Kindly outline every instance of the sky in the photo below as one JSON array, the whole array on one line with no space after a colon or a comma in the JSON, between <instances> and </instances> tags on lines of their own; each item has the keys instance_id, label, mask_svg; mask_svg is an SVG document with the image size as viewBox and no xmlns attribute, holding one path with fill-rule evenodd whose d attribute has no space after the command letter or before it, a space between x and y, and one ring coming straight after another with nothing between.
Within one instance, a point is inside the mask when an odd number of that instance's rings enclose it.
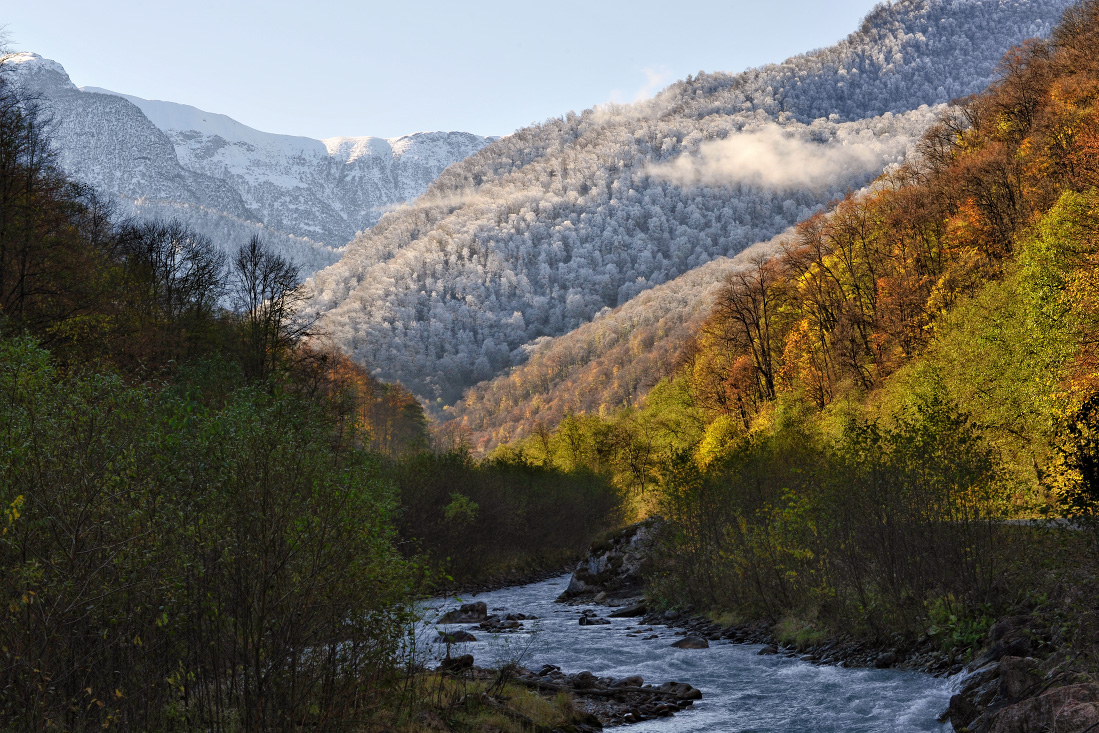
<instances>
[{"instance_id":1,"label":"sky","mask_svg":"<svg viewBox=\"0 0 1099 733\"><path fill-rule=\"evenodd\" d=\"M862 17L876 4L873 0L731 0L705 2L694 0L557 0L551 3L487 0L447 1L335 2L331 0L250 2L203 0L169 3L158 0L37 0L6 3L0 14L10 50L35 52L61 63L77 86L95 86L146 98L173 101L224 114L263 131L321 138L366 135L393 137L423 130L460 130L485 135L506 135L521 127L609 101L632 102L700 70L735 72L832 44L856 29Z\"/></svg>"}]
</instances>

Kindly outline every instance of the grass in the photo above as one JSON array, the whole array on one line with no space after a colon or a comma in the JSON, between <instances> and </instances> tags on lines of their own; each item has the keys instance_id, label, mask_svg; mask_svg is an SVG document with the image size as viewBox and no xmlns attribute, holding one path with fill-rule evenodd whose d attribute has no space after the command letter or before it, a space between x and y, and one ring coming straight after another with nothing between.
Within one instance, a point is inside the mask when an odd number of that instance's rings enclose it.
<instances>
[{"instance_id":1,"label":"grass","mask_svg":"<svg viewBox=\"0 0 1099 733\"><path fill-rule=\"evenodd\" d=\"M406 696L412 702L389 722L392 729L404 733L426 733L432 731L525 733L565 728L588 717L574 706L571 696L566 693L546 696L519 685L502 682L495 678L478 679L435 672L424 672L414 678Z\"/></svg>"},{"instance_id":2,"label":"grass","mask_svg":"<svg viewBox=\"0 0 1099 733\"><path fill-rule=\"evenodd\" d=\"M774 628L774 634L777 641L781 644L793 647L800 651L823 642L828 638L827 631L817 628L815 614L791 613L783 617Z\"/></svg>"},{"instance_id":3,"label":"grass","mask_svg":"<svg viewBox=\"0 0 1099 733\"><path fill-rule=\"evenodd\" d=\"M727 628L741 624L745 622L741 615L731 611L713 611L707 614L707 616L711 622L723 628Z\"/></svg>"}]
</instances>

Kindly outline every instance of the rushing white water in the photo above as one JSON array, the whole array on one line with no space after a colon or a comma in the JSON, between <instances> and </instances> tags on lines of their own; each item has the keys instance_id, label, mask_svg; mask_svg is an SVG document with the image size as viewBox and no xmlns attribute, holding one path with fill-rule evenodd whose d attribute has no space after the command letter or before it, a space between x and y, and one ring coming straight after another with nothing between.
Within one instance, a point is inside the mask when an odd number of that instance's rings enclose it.
<instances>
[{"instance_id":1,"label":"rushing white water","mask_svg":"<svg viewBox=\"0 0 1099 733\"><path fill-rule=\"evenodd\" d=\"M653 627L661 638L647 641L625 635L638 629L640 619L611 619L611 625L579 626L578 619L585 608L553 603L568 584L568 575L548 581L432 603L426 617L430 620L461 602L484 601L490 608L538 616L540 620L523 622L526 632L494 635L478 631L471 625L448 626L472 631L479 641L455 645L452 653L473 653L477 665L486 666L511 660L536 670L543 664L557 664L567 673L589 670L597 676L623 677L640 673L647 683L659 684L672 680L691 684L703 691L704 699L674 717L649 721L624 728L632 733L729 732L837 732L949 731L936 718L946 707L955 686L949 681L909 671L857 669L822 666L780 656L758 656L760 646L711 641L710 649L682 650L669 647L677 638L671 628ZM438 636L430 624L417 635L435 655L443 653L441 645L428 642ZM604 616L611 611L603 606L589 606Z\"/></svg>"}]
</instances>

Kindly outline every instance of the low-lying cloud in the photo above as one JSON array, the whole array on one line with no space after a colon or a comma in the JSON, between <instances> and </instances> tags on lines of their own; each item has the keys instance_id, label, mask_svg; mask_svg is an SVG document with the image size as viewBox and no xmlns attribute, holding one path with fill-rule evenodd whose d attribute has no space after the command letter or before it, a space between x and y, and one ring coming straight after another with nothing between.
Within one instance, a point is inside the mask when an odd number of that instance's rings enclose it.
<instances>
[{"instance_id":1,"label":"low-lying cloud","mask_svg":"<svg viewBox=\"0 0 1099 733\"><path fill-rule=\"evenodd\" d=\"M671 160L648 166L649 175L686 187L743 184L786 190L804 188L818 189L853 178L867 175L883 168L887 160L896 154L896 142L875 138L868 140L818 142L799 137L774 123L761 128L730 134L726 139L703 142L696 154L685 153Z\"/></svg>"}]
</instances>

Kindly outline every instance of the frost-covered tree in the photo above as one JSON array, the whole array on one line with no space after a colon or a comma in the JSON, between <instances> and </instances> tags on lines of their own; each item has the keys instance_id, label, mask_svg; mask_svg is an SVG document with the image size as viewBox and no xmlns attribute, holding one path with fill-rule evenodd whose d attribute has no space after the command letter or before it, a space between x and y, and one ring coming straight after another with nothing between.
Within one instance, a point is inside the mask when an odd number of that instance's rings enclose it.
<instances>
[{"instance_id":1,"label":"frost-covered tree","mask_svg":"<svg viewBox=\"0 0 1099 733\"><path fill-rule=\"evenodd\" d=\"M1049 33L1068 0L904 0L875 8L857 32L833 47L740 74L700 74L672 85L651 100L626 106L610 105L546 121L501 139L443 173L416 203L391 213L349 245L343 259L311 280L312 310L333 340L385 378L401 380L420 395L452 403L469 385L524 361L529 343L577 328L604 309L621 305L649 288L771 237L873 178L889 163L903 160L910 146L940 112L934 106L987 86L1004 51L1027 37Z\"/></svg>"}]
</instances>

